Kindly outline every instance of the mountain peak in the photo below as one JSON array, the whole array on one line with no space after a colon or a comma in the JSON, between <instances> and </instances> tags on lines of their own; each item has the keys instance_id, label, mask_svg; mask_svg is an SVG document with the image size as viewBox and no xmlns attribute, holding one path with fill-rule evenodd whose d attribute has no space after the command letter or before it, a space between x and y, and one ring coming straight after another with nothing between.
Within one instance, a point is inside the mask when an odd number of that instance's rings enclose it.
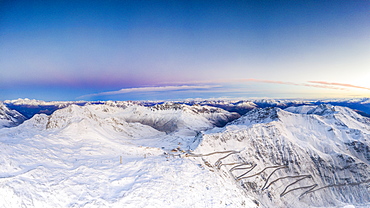
<instances>
[{"instance_id":1,"label":"mountain peak","mask_svg":"<svg viewBox=\"0 0 370 208\"><path fill-rule=\"evenodd\" d=\"M277 121L281 115L282 114L287 113L277 107L268 107L266 108L256 108L250 111L244 115L240 118L231 123L231 125L250 125L258 123L268 123L273 121Z\"/></svg>"}]
</instances>

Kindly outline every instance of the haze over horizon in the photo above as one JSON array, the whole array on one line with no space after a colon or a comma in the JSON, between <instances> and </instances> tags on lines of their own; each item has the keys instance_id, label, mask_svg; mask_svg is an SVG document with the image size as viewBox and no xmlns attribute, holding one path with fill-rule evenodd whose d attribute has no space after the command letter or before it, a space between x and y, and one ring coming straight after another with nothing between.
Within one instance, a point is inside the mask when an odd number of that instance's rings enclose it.
<instances>
[{"instance_id":1,"label":"haze over horizon","mask_svg":"<svg viewBox=\"0 0 370 208\"><path fill-rule=\"evenodd\" d=\"M225 97L316 98L347 97L370 97L370 1L360 0L346 1L342 0L324 1L302 0L294 1L104 1L21 1L0 1L0 100L26 98L50 101L55 100L152 100Z\"/></svg>"}]
</instances>

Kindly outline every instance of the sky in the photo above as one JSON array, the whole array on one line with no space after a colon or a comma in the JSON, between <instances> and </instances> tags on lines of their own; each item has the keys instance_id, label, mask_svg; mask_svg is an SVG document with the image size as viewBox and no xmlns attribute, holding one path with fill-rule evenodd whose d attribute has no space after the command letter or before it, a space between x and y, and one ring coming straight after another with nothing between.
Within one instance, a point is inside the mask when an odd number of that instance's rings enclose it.
<instances>
[{"instance_id":1,"label":"sky","mask_svg":"<svg viewBox=\"0 0 370 208\"><path fill-rule=\"evenodd\" d=\"M184 0L160 1L120 0L89 1L69 0L0 0L0 100L7 100L25 98L49 101L56 100L167 100L196 98L331 98L370 97L370 0L305 0L277 1L268 0L220 1Z\"/></svg>"}]
</instances>

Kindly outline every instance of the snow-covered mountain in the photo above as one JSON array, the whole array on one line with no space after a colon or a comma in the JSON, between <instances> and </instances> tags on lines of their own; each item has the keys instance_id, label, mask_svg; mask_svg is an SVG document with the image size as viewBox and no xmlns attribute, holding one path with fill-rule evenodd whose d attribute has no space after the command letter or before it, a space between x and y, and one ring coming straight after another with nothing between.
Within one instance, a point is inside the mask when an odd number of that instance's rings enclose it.
<instances>
[{"instance_id":1,"label":"snow-covered mountain","mask_svg":"<svg viewBox=\"0 0 370 208\"><path fill-rule=\"evenodd\" d=\"M5 127L12 127L18 125L23 122L26 118L21 114L18 112L14 110L11 110L5 106L1 101L0 104L0 128Z\"/></svg>"},{"instance_id":2,"label":"snow-covered mountain","mask_svg":"<svg viewBox=\"0 0 370 208\"><path fill-rule=\"evenodd\" d=\"M257 102L238 102L233 104L229 101L212 103L176 102L106 102L91 102L79 103L67 102L49 114L34 114L32 118L10 128L0 128L0 199L0 207L272 207L370 207L370 119L362 116L349 108L326 104L316 105L304 105L298 101L286 106L284 102L266 101L269 107L261 108ZM249 110L243 115L220 108L216 105L231 106L238 105ZM37 102L37 106L53 106L48 103ZM29 105L31 101L20 100L21 105ZM1 108L6 110L8 116L9 110L4 104ZM21 115L13 110L13 115ZM12 101L5 105L14 105Z\"/></svg>"},{"instance_id":3,"label":"snow-covered mountain","mask_svg":"<svg viewBox=\"0 0 370 208\"><path fill-rule=\"evenodd\" d=\"M199 147L195 150L196 154L205 154L211 152L221 152L227 150L237 151L226 154L216 154L205 157L208 163L218 170L220 175L235 181L238 185L244 189L247 195L255 197L259 203L267 207L323 207L353 205L370 207L370 119L362 117L349 108L326 105L310 106L291 107L285 110L275 108L255 109L221 129L210 130L204 134Z\"/></svg>"}]
</instances>

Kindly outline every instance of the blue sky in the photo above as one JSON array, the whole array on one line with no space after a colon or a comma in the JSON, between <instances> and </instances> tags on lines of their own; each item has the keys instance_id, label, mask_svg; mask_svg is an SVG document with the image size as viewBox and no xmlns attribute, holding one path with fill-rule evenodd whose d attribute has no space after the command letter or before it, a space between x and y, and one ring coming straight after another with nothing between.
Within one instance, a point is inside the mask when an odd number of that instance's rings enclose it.
<instances>
[{"instance_id":1,"label":"blue sky","mask_svg":"<svg viewBox=\"0 0 370 208\"><path fill-rule=\"evenodd\" d=\"M370 97L370 1L345 0L266 1L128 1L24 1L0 1L0 100L23 98L50 100L133 100L234 97L243 98L257 97L288 98Z\"/></svg>"}]
</instances>

